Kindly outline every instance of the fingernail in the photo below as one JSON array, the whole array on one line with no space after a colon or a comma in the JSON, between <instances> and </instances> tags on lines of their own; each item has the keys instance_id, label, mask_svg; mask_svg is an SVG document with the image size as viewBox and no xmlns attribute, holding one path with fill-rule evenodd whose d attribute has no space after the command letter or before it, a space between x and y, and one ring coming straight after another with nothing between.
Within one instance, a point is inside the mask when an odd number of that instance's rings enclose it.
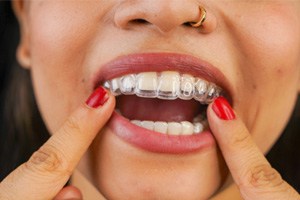
<instances>
[{"instance_id":1,"label":"fingernail","mask_svg":"<svg viewBox=\"0 0 300 200\"><path fill-rule=\"evenodd\" d=\"M104 103L108 100L108 96L106 90L102 87L101 86L97 88L89 97L86 101L86 104L90 107L94 108L98 108L100 106L104 105Z\"/></svg>"},{"instance_id":2,"label":"fingernail","mask_svg":"<svg viewBox=\"0 0 300 200\"><path fill-rule=\"evenodd\" d=\"M218 97L213 103L212 108L215 113L220 119L225 120L232 120L236 118L235 113L234 113L232 108L228 102L224 97Z\"/></svg>"}]
</instances>

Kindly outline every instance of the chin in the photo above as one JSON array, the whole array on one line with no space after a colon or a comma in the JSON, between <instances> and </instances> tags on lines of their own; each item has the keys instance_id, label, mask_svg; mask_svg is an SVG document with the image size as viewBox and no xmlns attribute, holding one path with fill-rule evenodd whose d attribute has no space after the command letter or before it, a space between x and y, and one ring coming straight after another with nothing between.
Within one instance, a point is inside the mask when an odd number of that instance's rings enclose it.
<instances>
[{"instance_id":1,"label":"chin","mask_svg":"<svg viewBox=\"0 0 300 200\"><path fill-rule=\"evenodd\" d=\"M121 139L108 126L96 139L91 148L92 154L91 170L93 175L91 180L100 192L108 199L187 199L192 200L207 199L214 195L222 185L227 175L227 170L225 164L218 151L216 145L211 146L201 150L183 154L157 153L144 150Z\"/></svg>"}]
</instances>

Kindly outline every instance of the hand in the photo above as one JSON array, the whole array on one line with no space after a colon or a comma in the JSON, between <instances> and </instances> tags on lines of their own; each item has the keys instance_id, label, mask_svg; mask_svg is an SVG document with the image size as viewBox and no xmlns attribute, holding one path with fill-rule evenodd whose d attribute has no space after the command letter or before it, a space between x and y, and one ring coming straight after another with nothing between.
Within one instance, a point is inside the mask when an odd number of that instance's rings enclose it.
<instances>
[{"instance_id":1,"label":"hand","mask_svg":"<svg viewBox=\"0 0 300 200\"><path fill-rule=\"evenodd\" d=\"M220 97L210 104L208 108L207 115L211 130L216 139L229 169L236 184L240 191L242 198L246 200L263 200L272 199L299 200L300 197L296 190L291 187L288 183L283 180L278 172L272 167L263 154L256 145L244 124L233 111L226 99L222 97Z\"/></svg>"},{"instance_id":2,"label":"hand","mask_svg":"<svg viewBox=\"0 0 300 200\"><path fill-rule=\"evenodd\" d=\"M6 177L0 184L0 199L14 200L25 199L32 199L39 200L52 199L56 196L66 183L71 175L74 169L89 146L101 128L105 125L114 109L115 101L114 97L106 93L104 89L100 87L92 94L85 104L83 104L77 109L74 112L57 132L53 134L49 140L37 151L34 153L28 161L20 166ZM65 189L61 191L63 193Z\"/></svg>"}]
</instances>

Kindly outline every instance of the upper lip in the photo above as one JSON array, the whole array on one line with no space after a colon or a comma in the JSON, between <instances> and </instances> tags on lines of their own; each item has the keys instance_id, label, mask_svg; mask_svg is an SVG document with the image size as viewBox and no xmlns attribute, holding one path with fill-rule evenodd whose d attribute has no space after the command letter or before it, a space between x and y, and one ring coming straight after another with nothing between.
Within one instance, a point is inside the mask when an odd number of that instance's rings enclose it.
<instances>
[{"instance_id":1,"label":"upper lip","mask_svg":"<svg viewBox=\"0 0 300 200\"><path fill-rule=\"evenodd\" d=\"M204 79L217 85L222 88L226 95L229 101L231 101L232 93L232 88L228 80L222 72L217 68L211 64L196 57L184 54L170 53L140 53L138 54L132 54L118 57L102 66L92 79L94 88L95 88L104 83L104 81L108 80L128 74L136 73L153 71L157 72L166 71L177 71L181 73L185 73Z\"/></svg>"}]
</instances>

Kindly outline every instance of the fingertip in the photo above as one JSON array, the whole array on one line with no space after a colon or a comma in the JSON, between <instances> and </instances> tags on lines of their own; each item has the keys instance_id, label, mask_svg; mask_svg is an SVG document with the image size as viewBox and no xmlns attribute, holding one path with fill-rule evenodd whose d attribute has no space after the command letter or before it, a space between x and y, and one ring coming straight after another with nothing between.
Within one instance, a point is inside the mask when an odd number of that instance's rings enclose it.
<instances>
[{"instance_id":1,"label":"fingertip","mask_svg":"<svg viewBox=\"0 0 300 200\"><path fill-rule=\"evenodd\" d=\"M208 106L207 113L207 117L209 125L211 131L218 143L222 148L230 147L230 144L234 144L239 143L235 140L241 141L249 136L249 132L245 124L234 111L228 102L224 97L219 97L212 103Z\"/></svg>"},{"instance_id":2,"label":"fingertip","mask_svg":"<svg viewBox=\"0 0 300 200\"><path fill-rule=\"evenodd\" d=\"M91 108L98 108L99 106L103 106L109 98L109 96L108 92L104 88L100 86L101 87L96 88L93 92L88 98L85 103L86 103L87 106Z\"/></svg>"},{"instance_id":3,"label":"fingertip","mask_svg":"<svg viewBox=\"0 0 300 200\"><path fill-rule=\"evenodd\" d=\"M209 104L207 108L207 112L206 110L207 114L207 118L210 119L216 117L217 117L213 110L212 111L212 106L213 102Z\"/></svg>"},{"instance_id":4,"label":"fingertip","mask_svg":"<svg viewBox=\"0 0 300 200\"><path fill-rule=\"evenodd\" d=\"M235 112L226 98L222 97L217 97L212 103L208 105L207 112L207 117L209 121L214 121L214 123L222 123L235 120L237 117Z\"/></svg>"},{"instance_id":5,"label":"fingertip","mask_svg":"<svg viewBox=\"0 0 300 200\"><path fill-rule=\"evenodd\" d=\"M234 120L236 118L235 113L229 102L228 102L226 98L223 97L219 97L215 99L211 106L212 111L213 110L216 115L216 116L222 120Z\"/></svg>"},{"instance_id":6,"label":"fingertip","mask_svg":"<svg viewBox=\"0 0 300 200\"><path fill-rule=\"evenodd\" d=\"M214 135L216 131L216 129L220 126L219 124L221 121L213 110L213 103L212 103L208 105L207 112L207 118L210 129L211 130Z\"/></svg>"},{"instance_id":7,"label":"fingertip","mask_svg":"<svg viewBox=\"0 0 300 200\"><path fill-rule=\"evenodd\" d=\"M82 103L81 108L78 112L81 118L83 116L81 115L86 115L90 117L92 116L98 118L99 116L103 119L108 119L111 115L116 105L116 99L114 95L108 90L102 87L98 87L100 88L95 89L92 94L88 97L86 101Z\"/></svg>"},{"instance_id":8,"label":"fingertip","mask_svg":"<svg viewBox=\"0 0 300 200\"><path fill-rule=\"evenodd\" d=\"M215 136L220 134L224 135L225 133L225 136L227 132L231 132L233 127L236 122L237 117L234 111L228 102L224 97L218 97L218 98L214 100L211 104L208 105L207 112L207 117L210 129L212 130L212 132Z\"/></svg>"},{"instance_id":9,"label":"fingertip","mask_svg":"<svg viewBox=\"0 0 300 200\"><path fill-rule=\"evenodd\" d=\"M58 193L54 199L55 200L68 200L72 199L75 200L79 200L83 199L83 197L81 191L77 188L73 186L67 186L65 187Z\"/></svg>"}]
</instances>

